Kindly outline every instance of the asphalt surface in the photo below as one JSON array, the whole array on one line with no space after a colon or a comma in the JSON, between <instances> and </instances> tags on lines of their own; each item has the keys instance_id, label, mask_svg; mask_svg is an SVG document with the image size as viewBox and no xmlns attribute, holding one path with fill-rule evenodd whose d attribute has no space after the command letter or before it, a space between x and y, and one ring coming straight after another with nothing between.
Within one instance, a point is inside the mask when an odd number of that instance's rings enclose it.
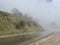
<instances>
[{"instance_id":1,"label":"asphalt surface","mask_svg":"<svg viewBox=\"0 0 60 45\"><path fill-rule=\"evenodd\" d=\"M33 42L34 41L39 40L43 38L52 34L52 33L47 32L49 31L46 31L42 32L41 33L39 32L31 34L22 35L18 36L20 35L13 37L1 38L0 39L0 45L28 45L28 44Z\"/></svg>"}]
</instances>

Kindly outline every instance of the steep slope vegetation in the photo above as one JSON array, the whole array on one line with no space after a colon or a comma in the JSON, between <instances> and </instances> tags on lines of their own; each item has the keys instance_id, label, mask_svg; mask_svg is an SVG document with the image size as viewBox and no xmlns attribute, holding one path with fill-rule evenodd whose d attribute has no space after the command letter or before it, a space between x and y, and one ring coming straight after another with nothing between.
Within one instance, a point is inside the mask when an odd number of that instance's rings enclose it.
<instances>
[{"instance_id":1,"label":"steep slope vegetation","mask_svg":"<svg viewBox=\"0 0 60 45\"><path fill-rule=\"evenodd\" d=\"M17 34L29 32L40 31L42 30L42 27L37 25L38 24L33 21L34 20L29 20L29 17L28 20L26 16L24 19L24 16L20 17L18 17L7 12L1 11L0 12L0 35L6 35L13 34Z\"/></svg>"}]
</instances>

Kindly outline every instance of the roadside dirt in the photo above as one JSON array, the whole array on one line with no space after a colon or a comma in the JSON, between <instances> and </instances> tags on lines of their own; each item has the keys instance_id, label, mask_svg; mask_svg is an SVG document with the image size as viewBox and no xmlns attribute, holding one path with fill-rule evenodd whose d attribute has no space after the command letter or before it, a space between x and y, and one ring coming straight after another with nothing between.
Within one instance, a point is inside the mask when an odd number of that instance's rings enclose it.
<instances>
[{"instance_id":1,"label":"roadside dirt","mask_svg":"<svg viewBox=\"0 0 60 45\"><path fill-rule=\"evenodd\" d=\"M60 32L56 32L58 33L55 33L52 35L39 41L37 41L29 45L60 45Z\"/></svg>"},{"instance_id":2,"label":"roadside dirt","mask_svg":"<svg viewBox=\"0 0 60 45\"><path fill-rule=\"evenodd\" d=\"M51 38L41 43L40 45L60 45L60 32L54 33L54 36Z\"/></svg>"}]
</instances>

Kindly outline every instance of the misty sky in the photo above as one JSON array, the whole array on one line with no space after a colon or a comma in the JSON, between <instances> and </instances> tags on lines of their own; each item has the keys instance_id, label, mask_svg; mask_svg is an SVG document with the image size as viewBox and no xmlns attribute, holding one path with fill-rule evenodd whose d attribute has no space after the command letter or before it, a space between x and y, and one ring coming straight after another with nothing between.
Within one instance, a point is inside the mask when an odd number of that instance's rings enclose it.
<instances>
[{"instance_id":1,"label":"misty sky","mask_svg":"<svg viewBox=\"0 0 60 45\"><path fill-rule=\"evenodd\" d=\"M47 26L47 24L50 24L52 22L56 22L57 25L60 25L60 0L54 0L50 1L46 0L0 0L0 10L9 11L10 11L14 8L18 8L21 12L26 13L33 17L34 18L38 19L41 24L45 26Z\"/></svg>"}]
</instances>

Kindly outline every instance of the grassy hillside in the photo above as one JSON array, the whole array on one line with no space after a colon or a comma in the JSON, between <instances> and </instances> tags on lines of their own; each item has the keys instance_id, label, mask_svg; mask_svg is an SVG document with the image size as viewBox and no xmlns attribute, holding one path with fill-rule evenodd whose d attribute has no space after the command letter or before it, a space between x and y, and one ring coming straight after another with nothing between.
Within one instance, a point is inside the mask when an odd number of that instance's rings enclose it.
<instances>
[{"instance_id":1,"label":"grassy hillside","mask_svg":"<svg viewBox=\"0 0 60 45\"><path fill-rule=\"evenodd\" d=\"M8 35L12 34L16 34L29 32L40 31L42 30L42 27L32 20L28 19L30 18L25 16L26 15L19 17L20 16L16 16L7 12L1 11L0 12L0 35L7 35L8 33ZM21 15L22 15L22 14L21 13Z\"/></svg>"}]
</instances>

